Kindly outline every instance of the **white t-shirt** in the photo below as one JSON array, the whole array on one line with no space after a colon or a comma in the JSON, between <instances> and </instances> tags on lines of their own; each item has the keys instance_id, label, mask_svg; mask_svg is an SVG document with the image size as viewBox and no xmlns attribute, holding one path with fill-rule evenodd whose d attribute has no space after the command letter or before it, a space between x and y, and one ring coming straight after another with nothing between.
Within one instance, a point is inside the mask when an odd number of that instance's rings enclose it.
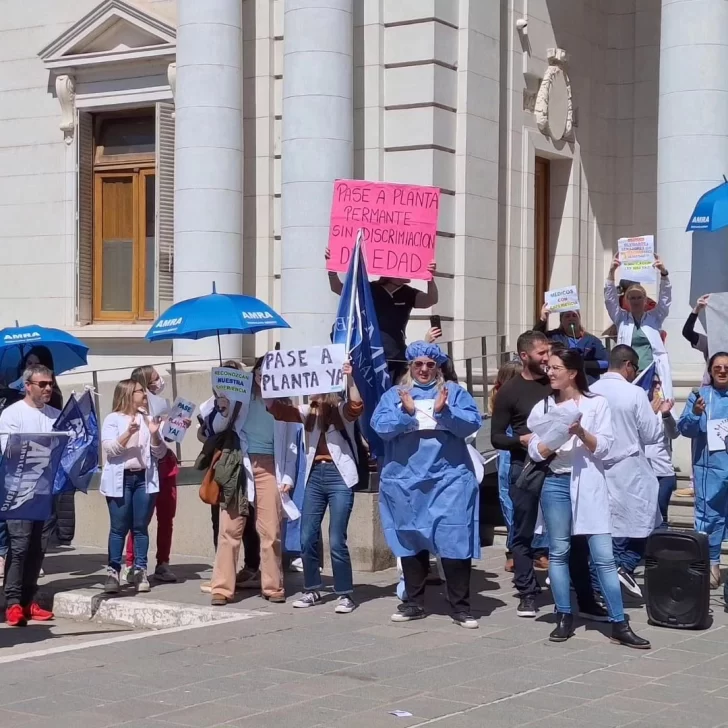
<instances>
[{"instance_id":1,"label":"white t-shirt","mask_svg":"<svg viewBox=\"0 0 728 728\"><path fill-rule=\"evenodd\" d=\"M41 409L28 405L24 400L7 407L0 415L0 450L5 450L9 433L47 433L52 432L52 426L60 414L59 410L46 405Z\"/></svg>"}]
</instances>

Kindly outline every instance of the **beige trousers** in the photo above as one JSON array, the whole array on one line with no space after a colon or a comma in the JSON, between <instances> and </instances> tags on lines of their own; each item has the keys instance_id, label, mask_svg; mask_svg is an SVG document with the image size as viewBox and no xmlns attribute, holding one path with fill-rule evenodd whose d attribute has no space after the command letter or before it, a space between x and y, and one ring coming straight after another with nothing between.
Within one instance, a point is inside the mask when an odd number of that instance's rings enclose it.
<instances>
[{"instance_id":1,"label":"beige trousers","mask_svg":"<svg viewBox=\"0 0 728 728\"><path fill-rule=\"evenodd\" d=\"M271 597L284 596L282 560L281 527L283 512L275 474L274 456L260 455L250 455L255 485L255 501L256 529L260 537L261 559L261 591L264 596ZM235 591L235 581L243 531L245 524L245 517L221 509L220 518L220 533L211 582L211 592L231 599Z\"/></svg>"}]
</instances>

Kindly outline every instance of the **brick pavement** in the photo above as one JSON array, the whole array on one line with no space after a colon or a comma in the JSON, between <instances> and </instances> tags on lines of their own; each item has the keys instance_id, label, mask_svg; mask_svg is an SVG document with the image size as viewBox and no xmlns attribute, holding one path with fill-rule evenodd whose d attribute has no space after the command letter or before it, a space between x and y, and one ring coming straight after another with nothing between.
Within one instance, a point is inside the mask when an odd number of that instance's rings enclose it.
<instances>
[{"instance_id":1,"label":"brick pavement","mask_svg":"<svg viewBox=\"0 0 728 728\"><path fill-rule=\"evenodd\" d=\"M609 644L602 625L579 624L576 637L564 644L549 644L550 608L545 606L537 620L518 619L510 581L502 572L502 549L487 549L472 579L478 593L473 603L482 628L467 632L449 623L441 590L434 586L427 602L433 616L413 624L393 625L388 619L398 602L393 594L394 572L356 576L361 607L351 615L333 614L333 601L309 610L295 610L289 605L269 605L251 595L234 608L258 610L255 619L176 632L0 664L0 725L24 728L101 728L122 725L126 728L223 725L244 728L339 726L346 728L405 728L424 725L448 728L516 728L577 728L586 724L600 728L671 728L728 726L728 619L718 598L714 598L715 625L703 634L647 627L644 609L636 605L628 610L638 632L653 641L653 650L644 654ZM162 599L185 593L199 600L196 581L153 590L151 597ZM0 631L0 647L31 638L34 628ZM394 717L390 710L407 710L413 717Z\"/></svg>"}]
</instances>

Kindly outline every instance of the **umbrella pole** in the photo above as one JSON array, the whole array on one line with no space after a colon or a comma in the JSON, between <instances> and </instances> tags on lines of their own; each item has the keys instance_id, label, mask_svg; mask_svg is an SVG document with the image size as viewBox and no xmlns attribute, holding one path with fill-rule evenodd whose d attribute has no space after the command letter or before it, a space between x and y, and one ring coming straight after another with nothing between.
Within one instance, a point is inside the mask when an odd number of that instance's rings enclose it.
<instances>
[{"instance_id":1,"label":"umbrella pole","mask_svg":"<svg viewBox=\"0 0 728 728\"><path fill-rule=\"evenodd\" d=\"M221 344L220 336L218 329L217 336L218 350L219 354L219 358L220 366L222 366Z\"/></svg>"}]
</instances>

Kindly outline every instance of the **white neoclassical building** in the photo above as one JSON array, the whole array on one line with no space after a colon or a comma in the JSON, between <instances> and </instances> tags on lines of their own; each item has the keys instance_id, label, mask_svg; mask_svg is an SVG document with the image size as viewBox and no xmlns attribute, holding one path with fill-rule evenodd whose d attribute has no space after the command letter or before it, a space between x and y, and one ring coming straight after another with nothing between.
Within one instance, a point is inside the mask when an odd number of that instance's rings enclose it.
<instances>
[{"instance_id":1,"label":"white neoclassical building","mask_svg":"<svg viewBox=\"0 0 728 728\"><path fill-rule=\"evenodd\" d=\"M92 346L92 367L107 368L169 359L217 357L216 341L150 345L142 339L151 322L170 302L217 290L250 293L272 304L293 326L280 334L284 343L325 342L338 301L328 287L324 264L333 179L349 177L440 186L443 191L437 244L439 312L458 359L480 353L481 338L505 334L509 345L532 323L544 290L577 283L588 327L600 333L607 325L602 299L603 278L619 237L654 233L673 280L674 302L666 327L676 378L688 382L701 361L679 337L692 293L724 289L728 265L704 254L714 238L693 241L684 230L695 200L728 170L728 3L724 0L40 0L1 0L0 5L0 324L37 323L69 329ZM259 353L277 343L278 331L252 339L224 341L224 356ZM413 334L425 329L428 311L413 321Z\"/></svg>"}]
</instances>

